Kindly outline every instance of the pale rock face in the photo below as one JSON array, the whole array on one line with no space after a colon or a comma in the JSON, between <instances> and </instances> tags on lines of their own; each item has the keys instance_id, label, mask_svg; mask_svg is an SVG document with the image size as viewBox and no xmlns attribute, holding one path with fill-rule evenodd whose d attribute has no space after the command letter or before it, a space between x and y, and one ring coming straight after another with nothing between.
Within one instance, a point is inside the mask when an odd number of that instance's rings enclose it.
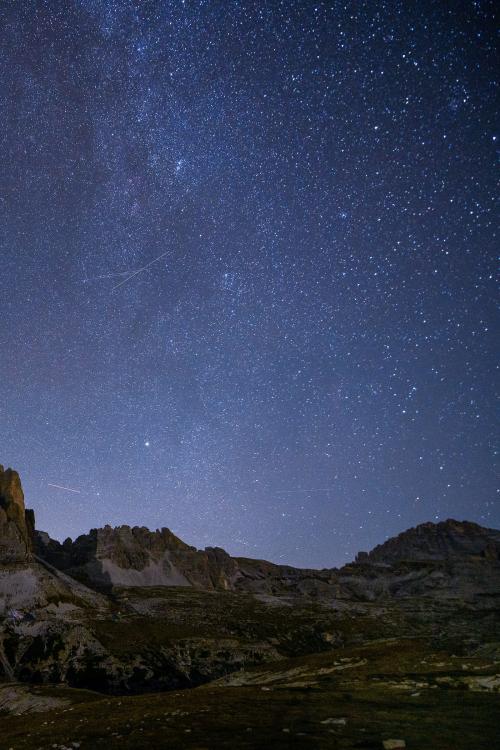
<instances>
[{"instance_id":1,"label":"pale rock face","mask_svg":"<svg viewBox=\"0 0 500 750\"><path fill-rule=\"evenodd\" d=\"M70 705L69 701L61 698L42 696L37 695L31 692L29 686L14 684L8 684L4 685L0 685L0 712L10 713L17 715L35 713L42 713L46 711Z\"/></svg>"},{"instance_id":2,"label":"pale rock face","mask_svg":"<svg viewBox=\"0 0 500 750\"><path fill-rule=\"evenodd\" d=\"M66 619L71 611L79 612L83 608L106 609L106 603L100 595L55 569L49 569L35 561L21 565L0 565L0 620L8 615L12 609L20 610L24 612L43 611L46 617L51 606L52 617Z\"/></svg>"},{"instance_id":3,"label":"pale rock face","mask_svg":"<svg viewBox=\"0 0 500 750\"><path fill-rule=\"evenodd\" d=\"M27 562L31 558L32 542L32 536L34 528L34 516L32 511L26 511L24 505L24 497L18 473L10 468L6 469L0 465L0 564Z\"/></svg>"}]
</instances>

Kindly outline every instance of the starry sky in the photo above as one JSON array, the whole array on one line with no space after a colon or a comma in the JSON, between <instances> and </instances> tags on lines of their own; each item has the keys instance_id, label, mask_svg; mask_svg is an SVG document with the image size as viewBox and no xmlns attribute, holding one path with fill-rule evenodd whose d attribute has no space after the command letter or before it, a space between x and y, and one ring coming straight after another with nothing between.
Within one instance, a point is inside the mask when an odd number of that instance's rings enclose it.
<instances>
[{"instance_id":1,"label":"starry sky","mask_svg":"<svg viewBox=\"0 0 500 750\"><path fill-rule=\"evenodd\" d=\"M314 568L338 565L411 525L451 517L500 526L494 474L495 167L500 139L495 123L498 99L493 2L206 0L25 0L0 7L0 386L1 462L21 472L28 506L36 509L37 527L62 540L106 523L168 527L196 547L220 545L231 553Z\"/></svg>"}]
</instances>

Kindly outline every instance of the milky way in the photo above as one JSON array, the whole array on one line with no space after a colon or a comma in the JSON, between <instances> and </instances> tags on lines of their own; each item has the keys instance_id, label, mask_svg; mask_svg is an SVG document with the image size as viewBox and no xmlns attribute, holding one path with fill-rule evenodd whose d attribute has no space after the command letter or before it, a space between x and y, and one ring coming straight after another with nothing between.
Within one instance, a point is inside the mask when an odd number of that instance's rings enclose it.
<instances>
[{"instance_id":1,"label":"milky way","mask_svg":"<svg viewBox=\"0 0 500 750\"><path fill-rule=\"evenodd\" d=\"M1 462L21 471L28 505L35 508L38 527L61 539L107 523L168 527L195 546L220 545L232 553L307 566L335 565L415 523L456 517L494 526L500 523L493 469L495 166L499 143L494 123L498 91L494 51L493 2L177 2L26 0L1 5L0 346Z\"/></svg>"}]
</instances>

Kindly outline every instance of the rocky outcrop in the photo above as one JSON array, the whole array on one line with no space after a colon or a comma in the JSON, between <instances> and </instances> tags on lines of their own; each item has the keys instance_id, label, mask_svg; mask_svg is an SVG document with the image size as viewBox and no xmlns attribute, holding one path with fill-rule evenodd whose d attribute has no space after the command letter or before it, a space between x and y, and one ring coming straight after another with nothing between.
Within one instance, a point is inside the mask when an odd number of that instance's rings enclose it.
<instances>
[{"instance_id":1,"label":"rocky outcrop","mask_svg":"<svg viewBox=\"0 0 500 750\"><path fill-rule=\"evenodd\" d=\"M500 531L482 527L477 524L465 521L461 522L451 519L437 524L428 522L410 529L376 547L369 553L359 553L355 562L391 565L404 561L418 562L422 561L486 559L493 562L500 561Z\"/></svg>"},{"instance_id":2,"label":"rocky outcrop","mask_svg":"<svg viewBox=\"0 0 500 750\"><path fill-rule=\"evenodd\" d=\"M86 535L82 535L73 541L69 538L62 544L52 539L44 532L35 532L35 547L38 555L60 569L81 580L97 586L190 586L206 590L232 588L232 582L237 570L237 564L223 549L211 548L201 551L186 544L166 528L153 532L143 527L123 526L113 528L109 526L99 529L93 529Z\"/></svg>"},{"instance_id":3,"label":"rocky outcrop","mask_svg":"<svg viewBox=\"0 0 500 750\"><path fill-rule=\"evenodd\" d=\"M0 564L15 563L26 563L32 558L32 538L34 530L34 514L32 510L25 510L23 492L18 472L9 468L5 469L0 464Z\"/></svg>"},{"instance_id":4,"label":"rocky outcrop","mask_svg":"<svg viewBox=\"0 0 500 750\"><path fill-rule=\"evenodd\" d=\"M93 529L87 534L80 536L73 541L68 538L61 544L43 532L35 532L35 548L41 557L60 569L80 579L86 579L98 584L105 585L153 585L173 585L173 580L176 576L165 556L167 550L188 547L167 529L151 533L147 528L123 526L114 528L107 526L100 529Z\"/></svg>"},{"instance_id":5,"label":"rocky outcrop","mask_svg":"<svg viewBox=\"0 0 500 750\"><path fill-rule=\"evenodd\" d=\"M479 609L488 608L491 602L500 598L500 531L482 527L474 523L450 519L437 524L425 523L410 529L378 546L369 553L358 553L355 563L345 566L340 572L340 586L343 594L357 600L373 601L377 600L404 599L424 600L442 603L452 600L459 601Z\"/></svg>"}]
</instances>

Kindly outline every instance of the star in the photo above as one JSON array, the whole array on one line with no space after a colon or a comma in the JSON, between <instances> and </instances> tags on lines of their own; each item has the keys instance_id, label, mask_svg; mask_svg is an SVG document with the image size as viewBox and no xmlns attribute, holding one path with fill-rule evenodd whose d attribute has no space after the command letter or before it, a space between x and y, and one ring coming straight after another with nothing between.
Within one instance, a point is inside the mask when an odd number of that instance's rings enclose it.
<instances>
[{"instance_id":1,"label":"star","mask_svg":"<svg viewBox=\"0 0 500 750\"><path fill-rule=\"evenodd\" d=\"M345 4L318 3L267 3L265 13L237 1L218 14L213 3L68 3L63 15L56 0L39 3L3 3L0 18L2 75L0 205L2 232L0 318L5 335L0 359L1 461L22 469L48 533L62 539L107 523L175 527L195 546L218 544L243 555L245 541L258 558L283 560L301 567L329 567L435 515L500 523L493 464L495 360L491 334L496 242L492 199L497 190L491 156L498 139L492 83L497 79L492 3L448 4L421 0L416 14L410 3L368 3L361 13ZM141 477L141 520L137 516L134 476ZM62 486L49 488L45 476Z\"/></svg>"}]
</instances>

